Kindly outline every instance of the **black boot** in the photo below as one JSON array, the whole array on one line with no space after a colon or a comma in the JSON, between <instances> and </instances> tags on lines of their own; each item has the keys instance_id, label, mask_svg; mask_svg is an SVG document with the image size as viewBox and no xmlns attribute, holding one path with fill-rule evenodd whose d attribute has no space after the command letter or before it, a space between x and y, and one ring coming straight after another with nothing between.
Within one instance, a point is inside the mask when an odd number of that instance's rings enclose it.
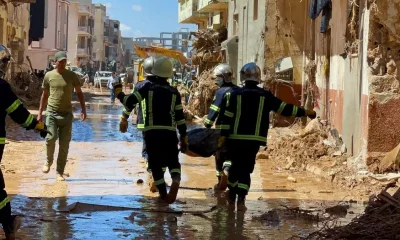
<instances>
[{"instance_id":1,"label":"black boot","mask_svg":"<svg viewBox=\"0 0 400 240\"><path fill-rule=\"evenodd\" d=\"M239 194L237 204L237 210L240 211L246 211L247 209L247 207L245 205L245 198L247 197L243 196L240 196Z\"/></svg>"},{"instance_id":2,"label":"black boot","mask_svg":"<svg viewBox=\"0 0 400 240\"><path fill-rule=\"evenodd\" d=\"M6 236L6 240L14 240L16 239L15 236L16 233L19 229L21 225L21 221L20 217L13 215L15 216L11 216L11 222L7 232L5 235Z\"/></svg>"}]
</instances>

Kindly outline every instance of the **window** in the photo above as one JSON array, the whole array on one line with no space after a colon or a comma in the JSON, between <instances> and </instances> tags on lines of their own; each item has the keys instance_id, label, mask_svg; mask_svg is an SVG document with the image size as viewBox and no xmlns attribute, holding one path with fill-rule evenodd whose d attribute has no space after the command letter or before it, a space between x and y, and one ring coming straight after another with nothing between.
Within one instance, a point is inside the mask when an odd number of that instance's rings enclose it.
<instances>
[{"instance_id":1,"label":"window","mask_svg":"<svg viewBox=\"0 0 400 240\"><path fill-rule=\"evenodd\" d=\"M258 19L258 0L254 0L253 13L253 19L254 21Z\"/></svg>"}]
</instances>

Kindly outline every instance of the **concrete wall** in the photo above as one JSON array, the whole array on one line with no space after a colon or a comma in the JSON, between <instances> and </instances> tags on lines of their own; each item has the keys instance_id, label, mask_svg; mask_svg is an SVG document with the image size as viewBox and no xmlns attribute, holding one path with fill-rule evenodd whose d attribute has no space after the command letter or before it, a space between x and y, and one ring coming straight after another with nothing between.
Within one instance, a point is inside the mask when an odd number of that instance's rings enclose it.
<instances>
[{"instance_id":1,"label":"concrete wall","mask_svg":"<svg viewBox=\"0 0 400 240\"><path fill-rule=\"evenodd\" d=\"M254 20L254 0L238 0L229 2L228 34L228 38L234 36L234 15L238 14L239 24L238 35L239 39L238 46L238 54L237 58L238 66L236 70L238 77L241 68L244 64L253 61L257 63L262 70L264 67L264 38L266 1L258 1L258 16L257 20ZM237 83L240 81L237 78Z\"/></svg>"},{"instance_id":2,"label":"concrete wall","mask_svg":"<svg viewBox=\"0 0 400 240\"><path fill-rule=\"evenodd\" d=\"M69 23L68 34L68 59L72 64L76 65L77 63L77 50L78 52L77 45L77 41L78 35L77 37L78 30L79 12L79 3L77 2L72 2L69 7L69 14L68 19Z\"/></svg>"},{"instance_id":3,"label":"concrete wall","mask_svg":"<svg viewBox=\"0 0 400 240\"><path fill-rule=\"evenodd\" d=\"M104 19L106 15L106 7L102 5L96 4L95 5L95 15L94 22L95 20L94 29L94 36L95 40L93 44L93 52L96 53L96 61L103 61L105 60L105 56L104 35Z\"/></svg>"}]
</instances>

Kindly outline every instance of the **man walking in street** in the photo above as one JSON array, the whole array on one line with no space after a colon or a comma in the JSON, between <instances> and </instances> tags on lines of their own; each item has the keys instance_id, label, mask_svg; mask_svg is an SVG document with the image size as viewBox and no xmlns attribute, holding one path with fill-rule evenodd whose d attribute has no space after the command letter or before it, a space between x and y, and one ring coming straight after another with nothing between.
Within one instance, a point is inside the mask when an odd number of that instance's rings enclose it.
<instances>
[{"instance_id":1,"label":"man walking in street","mask_svg":"<svg viewBox=\"0 0 400 240\"><path fill-rule=\"evenodd\" d=\"M112 105L114 102L115 104L115 92L114 94L113 84L119 82L116 76L115 72L112 72L112 77L108 79L107 86L108 87L110 91L110 96Z\"/></svg>"},{"instance_id":2,"label":"man walking in street","mask_svg":"<svg viewBox=\"0 0 400 240\"><path fill-rule=\"evenodd\" d=\"M229 140L226 142L232 165L230 166L228 176L228 184L229 190L228 199L229 205L234 207L236 200L237 195L237 210L246 211L245 198L250 188L251 178L250 176L254 169L256 155L259 150L260 146L266 146L266 142L269 125L269 112L273 111L281 115L291 117L303 117L316 118L316 113L312 110L306 110L291 104L286 103L274 96L271 92L257 86L261 79L261 69L253 62L244 65L240 73L241 81L245 84L243 88L239 88L232 92L229 99L229 104L222 104L227 107L222 118L222 124L229 127L221 129L221 137L218 145L220 148L227 137Z\"/></svg>"},{"instance_id":3,"label":"man walking in street","mask_svg":"<svg viewBox=\"0 0 400 240\"><path fill-rule=\"evenodd\" d=\"M83 122L86 118L86 109L84 96L80 86L80 82L78 76L73 72L66 69L67 56L65 52L59 52L55 54L56 68L45 75L42 86L43 90L37 120L42 122L42 113L47 105L46 116L46 123L49 131L53 134L47 136L46 140L47 156L47 160L43 167L43 173L48 173L53 162L56 142L56 141L59 136L59 151L57 159L57 181L65 181L64 174L64 170L66 165L70 141L71 141L73 116L72 107L72 92L75 88L81 107L81 119Z\"/></svg>"},{"instance_id":4,"label":"man walking in street","mask_svg":"<svg viewBox=\"0 0 400 240\"><path fill-rule=\"evenodd\" d=\"M220 64L214 68L212 79L216 81L216 84L220 87L217 91L214 98L209 110L208 116L205 120L205 127L210 128L216 123L215 129L222 129L226 126L221 125L221 118L223 117L218 117L224 115L224 112L221 112L221 109L226 109L227 106L221 107L225 103L224 99L229 98L231 92L239 87L232 83L233 77L233 71L231 67L227 64ZM227 177L230 164L228 160L228 153L225 147L219 150L215 153L216 175L218 179L218 183L215 185L214 189L224 191L227 186ZM230 101L225 101L228 103Z\"/></svg>"},{"instance_id":5,"label":"man walking in street","mask_svg":"<svg viewBox=\"0 0 400 240\"><path fill-rule=\"evenodd\" d=\"M8 69L11 58L11 54L7 48L3 45L0 45L0 162L1 162L5 146L6 134L6 115L10 116L13 121L19 124L27 130L33 129L39 132L42 137L46 137L47 134L46 129L46 125L42 122L37 121L34 117L23 105L12 90L11 87L7 81L3 79ZM0 223L2 224L5 234L6 240L14 240L16 231L17 231L21 224L20 220L17 216L11 215L11 207L10 200L5 189L5 182L3 174L0 168Z\"/></svg>"},{"instance_id":6,"label":"man walking in street","mask_svg":"<svg viewBox=\"0 0 400 240\"><path fill-rule=\"evenodd\" d=\"M179 152L178 147L178 140L176 130L177 127L180 135L181 149L184 153L187 149L187 144L186 127L180 95L177 89L169 85L167 81L172 74L173 70L172 62L168 58L162 57L155 61L151 72L156 78L152 84L147 84L137 91L132 94L127 96L123 93L121 84L115 84L114 88L117 97L127 109L132 109L136 104L145 100L146 105L146 109L144 121L144 127L145 141L147 149L149 165L159 193L160 199L169 203L173 203L176 199L179 188L181 177L181 167L178 156ZM167 195L166 183L164 179L164 174L163 167L167 166L171 175L172 180L171 189Z\"/></svg>"}]
</instances>

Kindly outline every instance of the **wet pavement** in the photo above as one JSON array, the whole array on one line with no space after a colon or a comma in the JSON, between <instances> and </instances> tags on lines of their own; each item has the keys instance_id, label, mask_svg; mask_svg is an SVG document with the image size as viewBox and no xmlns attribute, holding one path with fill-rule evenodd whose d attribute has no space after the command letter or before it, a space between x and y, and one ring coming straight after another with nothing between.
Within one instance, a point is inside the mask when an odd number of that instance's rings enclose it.
<instances>
[{"instance_id":1,"label":"wet pavement","mask_svg":"<svg viewBox=\"0 0 400 240\"><path fill-rule=\"evenodd\" d=\"M119 115L122 109L120 104L109 104L108 98L99 94L92 94L88 97L88 119L84 122L78 121L79 111L75 112L76 118L73 124L73 136L66 171L69 175L66 182L55 182L55 163L48 174L42 174L41 169L45 159L45 143L34 133L22 130L12 123L8 127L9 140L2 163L2 169L6 179L7 192L11 195L13 212L23 216L23 223L19 235L20 239L286 239L297 234L303 235L316 230L320 227L315 216L301 214L291 209L321 209L337 205L339 201L347 201L348 213L341 216L340 221L345 224L363 210L362 198L349 192L338 189L321 179L305 173L289 173L271 166L267 162L259 161L252 175L252 185L246 204L249 209L245 212L228 211L223 194L216 194L211 188L216 182L213 158L190 158L181 154L180 158L182 165L182 187L179 192L177 202L169 206L161 205L156 202L157 194L149 191L149 180L141 155L141 133L131 124L127 133L120 133L118 129ZM297 184L286 180L289 175L296 178ZM165 179L170 182L168 172ZM74 102L78 110L80 105ZM325 212L316 212L322 216ZM141 178L142 184L137 183Z\"/></svg>"}]
</instances>

